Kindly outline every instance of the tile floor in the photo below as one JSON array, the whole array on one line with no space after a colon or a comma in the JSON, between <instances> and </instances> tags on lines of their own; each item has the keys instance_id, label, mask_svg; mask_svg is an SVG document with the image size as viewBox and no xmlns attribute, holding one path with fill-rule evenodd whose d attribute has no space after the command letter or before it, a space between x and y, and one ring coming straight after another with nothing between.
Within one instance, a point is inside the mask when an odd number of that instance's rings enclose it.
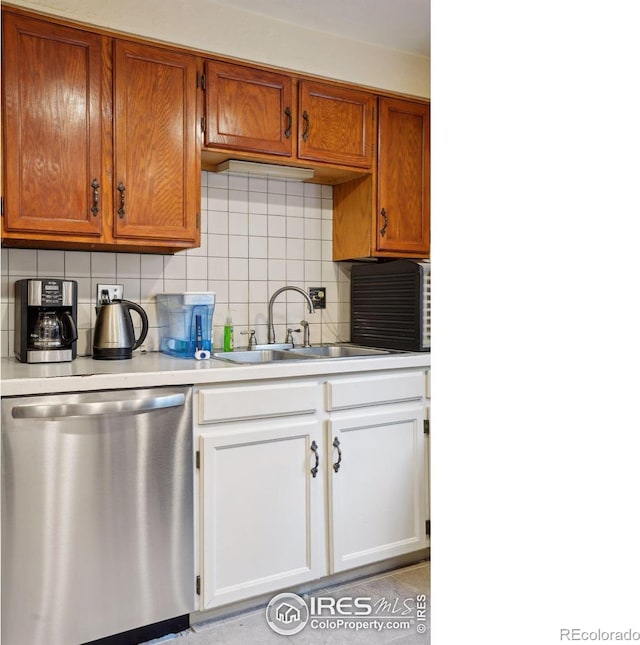
<instances>
[{"instance_id":1,"label":"tile floor","mask_svg":"<svg viewBox=\"0 0 640 645\"><path fill-rule=\"evenodd\" d=\"M177 635L149 642L158 645L282 645L288 642L297 645L348 645L393 643L397 645L428 645L430 641L430 562L425 562L341 585L315 591L310 596L330 596L335 598L352 597L369 597L376 608L376 601L383 600L392 604L397 598L396 611L384 611L385 616L393 614L397 620L404 620L400 615L403 606L411 607L409 628L380 631L345 629L312 629L310 623L299 633L292 636L283 636L272 631L266 622L264 608L225 619L203 623ZM416 597L420 594L426 594L426 633L418 634L415 609Z\"/></svg>"}]
</instances>

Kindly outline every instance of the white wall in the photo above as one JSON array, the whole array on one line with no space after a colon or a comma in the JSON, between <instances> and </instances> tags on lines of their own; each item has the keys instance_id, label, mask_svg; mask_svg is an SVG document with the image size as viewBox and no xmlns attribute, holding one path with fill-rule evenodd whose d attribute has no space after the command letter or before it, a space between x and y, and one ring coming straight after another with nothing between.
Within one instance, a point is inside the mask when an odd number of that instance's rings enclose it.
<instances>
[{"instance_id":1,"label":"white wall","mask_svg":"<svg viewBox=\"0 0 640 645\"><path fill-rule=\"evenodd\" d=\"M140 303L150 316L150 332L144 347L149 351L159 350L155 297L158 292L213 291L218 295L214 318L214 346L222 347L222 329L228 308L233 313L236 347L246 345L246 338L238 332L249 327L257 331L258 342L267 343L267 304L271 294L286 283L302 287L323 286L327 288L327 309L310 314L298 293L281 293L274 307L277 342L284 342L287 326L296 327L303 318L310 322L311 343L349 341L349 290L350 264L332 262L332 187L278 180L236 177L202 172L202 243L200 248L169 255L21 249L1 248L0 356L13 356L14 322L14 283L17 279L33 277L64 277L78 281L79 355L91 355L92 347L96 283L124 284L124 297Z\"/></svg>"},{"instance_id":2,"label":"white wall","mask_svg":"<svg viewBox=\"0 0 640 645\"><path fill-rule=\"evenodd\" d=\"M360 42L348 40L214 3L210 0L90 0L13 0L11 4L123 32L183 45L205 51L263 63L279 67L422 97L430 97L430 62L428 58Z\"/></svg>"}]
</instances>

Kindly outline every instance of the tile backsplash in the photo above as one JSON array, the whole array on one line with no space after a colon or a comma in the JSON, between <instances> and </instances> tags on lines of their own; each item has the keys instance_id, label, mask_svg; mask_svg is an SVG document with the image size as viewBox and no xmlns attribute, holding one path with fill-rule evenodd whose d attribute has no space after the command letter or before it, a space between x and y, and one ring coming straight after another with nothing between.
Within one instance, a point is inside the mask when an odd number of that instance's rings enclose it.
<instances>
[{"instance_id":1,"label":"tile backsplash","mask_svg":"<svg viewBox=\"0 0 640 645\"><path fill-rule=\"evenodd\" d=\"M203 171L201 186L201 211L202 235L200 248L169 255L21 249L1 249L0 356L13 356L14 301L13 284L17 279L33 277L63 277L78 281L78 355L91 355L97 283L117 283L124 285L124 298L140 303L149 315L149 333L143 347L148 351L158 351L159 345L155 295L161 292L212 291L216 293L213 335L215 348L222 347L222 330L228 310L233 316L236 348L246 345L246 337L239 332L255 328L259 344L267 342L267 304L272 293L286 284L304 288L326 286L327 308L309 314L303 298L295 292L284 292L274 303L276 341L284 342L287 327L297 328L303 318L310 322L311 343L349 341L349 286L350 264L332 262L332 186L263 178L228 176Z\"/></svg>"}]
</instances>

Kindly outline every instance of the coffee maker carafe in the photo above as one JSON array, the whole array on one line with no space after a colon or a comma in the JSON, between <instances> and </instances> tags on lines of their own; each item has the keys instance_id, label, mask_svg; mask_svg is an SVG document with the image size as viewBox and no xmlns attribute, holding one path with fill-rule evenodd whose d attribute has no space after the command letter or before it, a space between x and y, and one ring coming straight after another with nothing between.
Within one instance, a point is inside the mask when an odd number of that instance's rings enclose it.
<instances>
[{"instance_id":1,"label":"coffee maker carafe","mask_svg":"<svg viewBox=\"0 0 640 645\"><path fill-rule=\"evenodd\" d=\"M14 351L16 358L22 362L32 363L72 361L76 356L77 326L77 282L70 280L50 278L17 280L15 284L15 332Z\"/></svg>"}]
</instances>

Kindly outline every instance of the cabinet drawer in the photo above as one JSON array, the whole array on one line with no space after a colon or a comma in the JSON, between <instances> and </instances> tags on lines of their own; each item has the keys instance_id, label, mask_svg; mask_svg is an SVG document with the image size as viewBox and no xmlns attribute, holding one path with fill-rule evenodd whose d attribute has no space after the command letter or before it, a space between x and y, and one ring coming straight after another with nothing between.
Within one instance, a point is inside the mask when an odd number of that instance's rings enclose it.
<instances>
[{"instance_id":1,"label":"cabinet drawer","mask_svg":"<svg viewBox=\"0 0 640 645\"><path fill-rule=\"evenodd\" d=\"M212 423L236 420L315 413L318 408L318 387L316 383L287 383L260 386L252 385L223 386L199 391L198 400L198 423Z\"/></svg>"},{"instance_id":2,"label":"cabinet drawer","mask_svg":"<svg viewBox=\"0 0 640 645\"><path fill-rule=\"evenodd\" d=\"M327 410L335 410L394 402L421 399L425 391L425 381L424 372L388 374L376 376L358 377L332 380L327 382Z\"/></svg>"}]
</instances>

